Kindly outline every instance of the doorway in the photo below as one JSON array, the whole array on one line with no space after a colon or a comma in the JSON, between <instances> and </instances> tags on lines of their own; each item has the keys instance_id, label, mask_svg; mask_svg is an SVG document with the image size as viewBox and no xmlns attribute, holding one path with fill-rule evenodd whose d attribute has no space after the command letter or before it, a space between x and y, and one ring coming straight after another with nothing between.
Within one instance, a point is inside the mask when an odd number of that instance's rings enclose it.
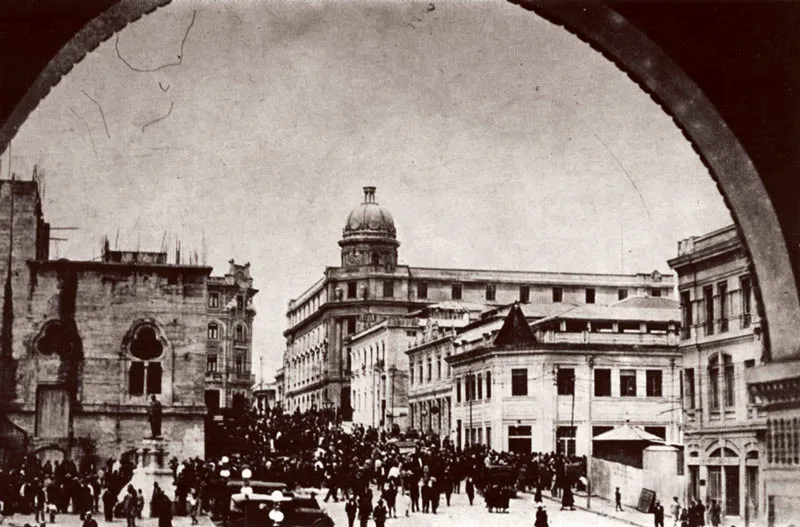
<instances>
[{"instance_id":1,"label":"doorway","mask_svg":"<svg viewBox=\"0 0 800 527\"><path fill-rule=\"evenodd\" d=\"M36 414L35 433L36 437L52 439L57 438L66 438L69 434L69 399L67 390L60 386L38 386L36 398Z\"/></svg>"}]
</instances>

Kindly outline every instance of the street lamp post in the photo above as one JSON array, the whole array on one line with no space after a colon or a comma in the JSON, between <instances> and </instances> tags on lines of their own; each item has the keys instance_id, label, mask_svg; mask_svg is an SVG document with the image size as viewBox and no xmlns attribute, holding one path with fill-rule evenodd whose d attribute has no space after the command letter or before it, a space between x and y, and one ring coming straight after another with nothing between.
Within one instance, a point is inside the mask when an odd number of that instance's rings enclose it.
<instances>
[{"instance_id":1,"label":"street lamp post","mask_svg":"<svg viewBox=\"0 0 800 527\"><path fill-rule=\"evenodd\" d=\"M589 367L589 382L588 407L589 442L587 460L586 467L587 465L587 509L591 509L591 499L592 489L591 485L593 446L592 417L593 378L594 358L593 356L589 356L587 360Z\"/></svg>"}]
</instances>

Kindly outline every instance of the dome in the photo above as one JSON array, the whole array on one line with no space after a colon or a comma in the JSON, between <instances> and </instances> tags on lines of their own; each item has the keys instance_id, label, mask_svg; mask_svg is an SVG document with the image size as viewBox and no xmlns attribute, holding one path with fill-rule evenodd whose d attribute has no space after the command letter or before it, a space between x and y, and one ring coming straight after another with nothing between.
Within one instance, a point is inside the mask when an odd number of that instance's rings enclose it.
<instances>
[{"instance_id":1,"label":"dome","mask_svg":"<svg viewBox=\"0 0 800 527\"><path fill-rule=\"evenodd\" d=\"M361 236L365 235L372 236L384 236L392 238L396 238L396 231L393 219L390 213L385 209L381 208L375 200L375 187L364 187L364 202L352 210L349 215L343 233L344 237Z\"/></svg>"}]
</instances>

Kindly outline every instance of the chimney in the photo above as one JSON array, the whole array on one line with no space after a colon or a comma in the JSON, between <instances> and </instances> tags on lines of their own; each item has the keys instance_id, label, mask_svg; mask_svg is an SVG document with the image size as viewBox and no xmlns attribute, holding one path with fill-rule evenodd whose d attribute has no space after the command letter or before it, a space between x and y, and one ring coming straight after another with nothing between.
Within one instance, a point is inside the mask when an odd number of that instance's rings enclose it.
<instances>
[{"instance_id":1,"label":"chimney","mask_svg":"<svg viewBox=\"0 0 800 527\"><path fill-rule=\"evenodd\" d=\"M364 203L375 203L375 193L376 187L372 186L363 186L364 194Z\"/></svg>"}]
</instances>

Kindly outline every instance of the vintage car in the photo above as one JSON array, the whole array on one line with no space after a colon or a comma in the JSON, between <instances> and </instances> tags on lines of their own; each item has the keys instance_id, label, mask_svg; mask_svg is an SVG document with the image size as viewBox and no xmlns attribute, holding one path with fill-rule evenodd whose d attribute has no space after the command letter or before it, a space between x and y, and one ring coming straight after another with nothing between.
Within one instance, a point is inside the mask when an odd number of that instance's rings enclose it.
<instances>
[{"instance_id":1,"label":"vintage car","mask_svg":"<svg viewBox=\"0 0 800 527\"><path fill-rule=\"evenodd\" d=\"M232 508L225 527L271 527L277 524L283 527L333 527L334 523L330 516L320 507L319 503L314 495L295 493L277 490L269 494L251 493L244 494L240 493L234 494L231 499Z\"/></svg>"}]
</instances>

